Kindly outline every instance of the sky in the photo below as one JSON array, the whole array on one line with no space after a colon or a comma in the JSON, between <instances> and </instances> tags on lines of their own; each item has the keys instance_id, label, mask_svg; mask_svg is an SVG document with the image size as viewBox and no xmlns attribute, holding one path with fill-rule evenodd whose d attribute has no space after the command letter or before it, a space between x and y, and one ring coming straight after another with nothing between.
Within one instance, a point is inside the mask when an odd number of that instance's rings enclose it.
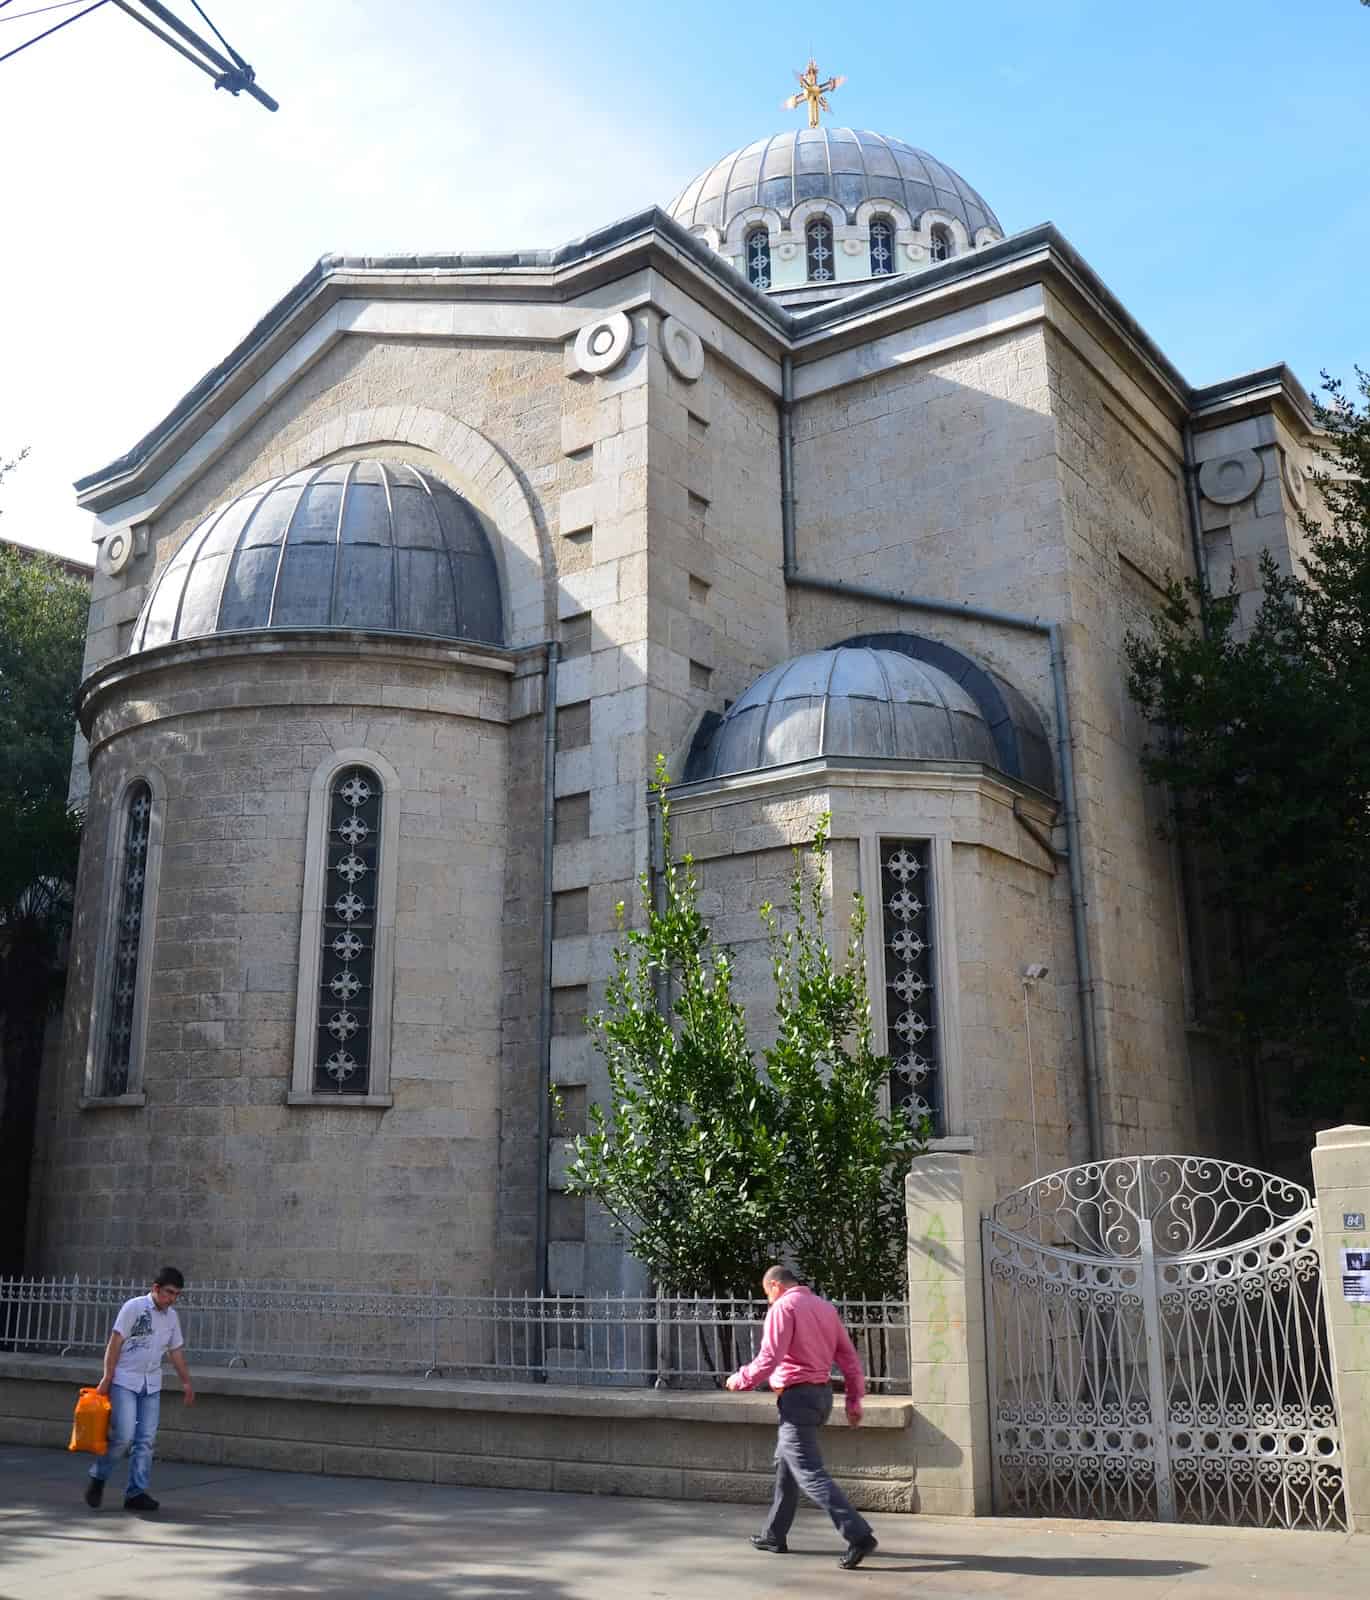
<instances>
[{"instance_id":1,"label":"sky","mask_svg":"<svg viewBox=\"0 0 1370 1600\"><path fill-rule=\"evenodd\" d=\"M1370 9L1355 0L1163 0L1125 7L1114 0L971 0L955 6L863 2L767 6L502 0L199 0L281 107L277 114L225 93L110 4L0 65L0 461L30 451L0 487L0 530L6 537L91 560L90 518L77 507L70 481L106 465L157 423L321 254L554 246L676 193L726 152L798 121L780 106L811 51L825 74L846 74L829 120L903 138L951 165L988 200L1008 233L1052 220L1193 384L1203 385L1285 360L1311 390L1322 372L1370 365ZM0 55L69 12L24 16L53 0L0 0ZM199 26L190 0L169 0L177 14Z\"/></svg>"}]
</instances>

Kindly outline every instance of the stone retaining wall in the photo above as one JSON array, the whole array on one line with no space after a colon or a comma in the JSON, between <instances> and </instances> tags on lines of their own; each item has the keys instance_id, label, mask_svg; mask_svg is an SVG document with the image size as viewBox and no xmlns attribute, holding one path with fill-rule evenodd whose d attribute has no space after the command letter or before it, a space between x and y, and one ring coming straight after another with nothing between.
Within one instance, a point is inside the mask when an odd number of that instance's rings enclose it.
<instances>
[{"instance_id":1,"label":"stone retaining wall","mask_svg":"<svg viewBox=\"0 0 1370 1600\"><path fill-rule=\"evenodd\" d=\"M195 1373L197 1404L184 1409L174 1377L168 1382L157 1451L164 1459L244 1467L490 1487L760 1503L770 1499L775 1409L769 1397L426 1380L405 1377L264 1373L207 1368ZM862 1429L848 1429L839 1419L823 1436L827 1463L855 1505L868 1512L911 1512L920 1509L916 1478L919 1444L914 1406L906 1397L871 1397ZM77 1389L99 1373L90 1361L0 1354L0 1443L65 1446Z\"/></svg>"}]
</instances>

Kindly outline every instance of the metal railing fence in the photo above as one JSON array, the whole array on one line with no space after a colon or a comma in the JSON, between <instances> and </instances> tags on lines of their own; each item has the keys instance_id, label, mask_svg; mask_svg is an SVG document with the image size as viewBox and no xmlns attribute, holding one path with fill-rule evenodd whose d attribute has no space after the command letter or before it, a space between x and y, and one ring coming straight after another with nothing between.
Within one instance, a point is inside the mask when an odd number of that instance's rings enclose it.
<instances>
[{"instance_id":1,"label":"metal railing fence","mask_svg":"<svg viewBox=\"0 0 1370 1600\"><path fill-rule=\"evenodd\" d=\"M710 1388L757 1353L766 1302L673 1296L537 1296L525 1294L455 1295L439 1285L410 1292L339 1288L330 1285L223 1280L192 1283L177 1302L190 1357L201 1364L319 1372L407 1372L439 1377L580 1384L655 1385L662 1388ZM100 1356L114 1315L121 1302L148 1289L145 1280L70 1278L0 1279L0 1351ZM860 1356L871 1392L909 1392L907 1301L836 1301Z\"/></svg>"}]
</instances>

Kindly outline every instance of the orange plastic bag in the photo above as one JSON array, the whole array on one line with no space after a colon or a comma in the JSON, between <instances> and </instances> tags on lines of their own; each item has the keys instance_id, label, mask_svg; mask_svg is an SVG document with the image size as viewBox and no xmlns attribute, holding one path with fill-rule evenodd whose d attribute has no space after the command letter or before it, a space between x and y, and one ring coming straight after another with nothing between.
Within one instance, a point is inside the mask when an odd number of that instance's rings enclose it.
<instances>
[{"instance_id":1,"label":"orange plastic bag","mask_svg":"<svg viewBox=\"0 0 1370 1600\"><path fill-rule=\"evenodd\" d=\"M68 1449L73 1452L84 1452L100 1455L107 1454L111 1407L109 1399L93 1388L81 1388L75 1409L72 1431Z\"/></svg>"}]
</instances>

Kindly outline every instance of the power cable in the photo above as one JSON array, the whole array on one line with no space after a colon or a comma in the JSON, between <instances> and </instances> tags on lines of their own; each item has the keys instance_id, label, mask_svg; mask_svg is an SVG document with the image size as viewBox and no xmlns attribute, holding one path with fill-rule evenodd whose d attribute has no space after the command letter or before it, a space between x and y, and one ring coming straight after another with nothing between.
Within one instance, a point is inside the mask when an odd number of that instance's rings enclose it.
<instances>
[{"instance_id":1,"label":"power cable","mask_svg":"<svg viewBox=\"0 0 1370 1600\"><path fill-rule=\"evenodd\" d=\"M197 0L192 0L194 8L221 43L225 49L241 67L248 70L247 65L228 42L205 12Z\"/></svg>"},{"instance_id":2,"label":"power cable","mask_svg":"<svg viewBox=\"0 0 1370 1600\"><path fill-rule=\"evenodd\" d=\"M68 9L74 5L81 4L83 0L57 0L57 3L44 6L14 14L6 17L0 17L0 22L14 21L39 15L61 9ZM9 0L0 0L0 10L11 1Z\"/></svg>"},{"instance_id":3,"label":"power cable","mask_svg":"<svg viewBox=\"0 0 1370 1600\"><path fill-rule=\"evenodd\" d=\"M108 0L94 0L86 9L56 24L4 54L0 55L0 64L35 44L88 15L105 4Z\"/></svg>"}]
</instances>

